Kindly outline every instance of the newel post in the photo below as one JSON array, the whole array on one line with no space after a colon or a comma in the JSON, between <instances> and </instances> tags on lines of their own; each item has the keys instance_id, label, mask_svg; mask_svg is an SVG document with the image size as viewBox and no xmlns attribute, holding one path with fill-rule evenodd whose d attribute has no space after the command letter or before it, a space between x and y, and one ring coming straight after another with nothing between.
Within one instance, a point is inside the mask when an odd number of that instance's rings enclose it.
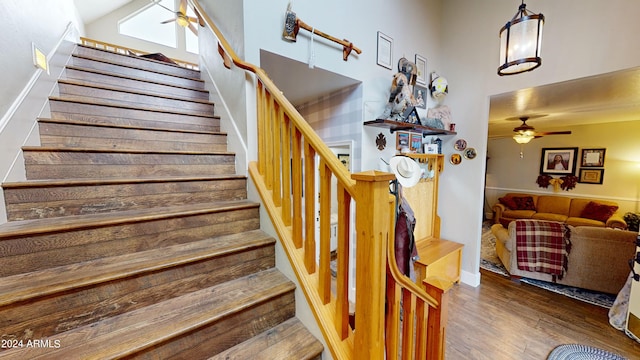
<instances>
[{"instance_id":1,"label":"newel post","mask_svg":"<svg viewBox=\"0 0 640 360\"><path fill-rule=\"evenodd\" d=\"M351 175L356 182L356 228L357 232L356 245L356 285L354 359L380 360L384 359L385 353L384 327L385 315L385 293L386 263L387 259L386 248L390 231L389 226L390 222L389 191L389 181L395 179L394 174L376 171L368 171Z\"/></svg>"}]
</instances>

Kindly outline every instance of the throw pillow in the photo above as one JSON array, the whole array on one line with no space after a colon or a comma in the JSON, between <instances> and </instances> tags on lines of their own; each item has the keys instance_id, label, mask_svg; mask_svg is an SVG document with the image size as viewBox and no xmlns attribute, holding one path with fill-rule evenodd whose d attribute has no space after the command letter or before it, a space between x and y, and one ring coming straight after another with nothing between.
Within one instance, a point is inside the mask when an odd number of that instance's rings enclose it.
<instances>
[{"instance_id":1,"label":"throw pillow","mask_svg":"<svg viewBox=\"0 0 640 360\"><path fill-rule=\"evenodd\" d=\"M591 201L586 206L581 213L581 217L598 221L605 222L618 210L618 206L612 205L606 205Z\"/></svg>"},{"instance_id":2,"label":"throw pillow","mask_svg":"<svg viewBox=\"0 0 640 360\"><path fill-rule=\"evenodd\" d=\"M534 202L532 197L530 196L526 196L528 197L514 197L512 198L516 205L516 209L519 210L536 210Z\"/></svg>"},{"instance_id":3,"label":"throw pillow","mask_svg":"<svg viewBox=\"0 0 640 360\"><path fill-rule=\"evenodd\" d=\"M502 204L511 210L513 210L517 208L517 206L513 199L509 197L502 197L498 199L501 204Z\"/></svg>"}]
</instances>

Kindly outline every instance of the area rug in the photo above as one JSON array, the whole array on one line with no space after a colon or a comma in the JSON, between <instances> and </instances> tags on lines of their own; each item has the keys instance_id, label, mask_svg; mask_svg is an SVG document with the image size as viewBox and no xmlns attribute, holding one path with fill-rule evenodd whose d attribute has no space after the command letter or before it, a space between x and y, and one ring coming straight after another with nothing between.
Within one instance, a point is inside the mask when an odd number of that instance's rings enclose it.
<instances>
[{"instance_id":1,"label":"area rug","mask_svg":"<svg viewBox=\"0 0 640 360\"><path fill-rule=\"evenodd\" d=\"M561 345L555 348L548 356L547 360L626 360L626 358L614 353L604 350L588 346L577 344L568 344L566 345Z\"/></svg>"},{"instance_id":2,"label":"area rug","mask_svg":"<svg viewBox=\"0 0 640 360\"><path fill-rule=\"evenodd\" d=\"M543 281L526 278L521 278L520 282L532 285L588 303L606 308L611 308L615 300L615 295L597 292ZM506 269L497 256L495 249L495 245L496 237L490 232L491 223L485 222L483 225L483 231L481 241L481 257L480 268L508 277L510 277Z\"/></svg>"}]
</instances>

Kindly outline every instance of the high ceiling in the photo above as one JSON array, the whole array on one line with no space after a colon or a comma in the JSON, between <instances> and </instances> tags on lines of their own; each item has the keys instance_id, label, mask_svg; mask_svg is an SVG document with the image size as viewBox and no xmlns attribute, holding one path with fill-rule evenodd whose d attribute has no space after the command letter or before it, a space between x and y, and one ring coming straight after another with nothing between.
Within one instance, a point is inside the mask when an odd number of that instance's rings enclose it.
<instances>
[{"instance_id":1,"label":"high ceiling","mask_svg":"<svg viewBox=\"0 0 640 360\"><path fill-rule=\"evenodd\" d=\"M492 96L490 102L489 127L489 136L510 136L514 127L521 125L519 118L525 116L530 117L528 124L543 132L547 131L570 130L572 126L588 124L640 120L640 67L600 75L530 88ZM346 78L318 69L310 70L306 64L300 64L270 53L262 52L262 61L270 75L294 103L306 100L315 95L321 95L358 82L353 79ZM134 0L74 0L83 21L88 23ZM300 90L299 79L304 79L306 85Z\"/></svg>"},{"instance_id":2,"label":"high ceiling","mask_svg":"<svg viewBox=\"0 0 640 360\"><path fill-rule=\"evenodd\" d=\"M119 8L124 5L133 1L134 0L74 0L74 3L84 23L87 24Z\"/></svg>"},{"instance_id":3,"label":"high ceiling","mask_svg":"<svg viewBox=\"0 0 640 360\"><path fill-rule=\"evenodd\" d=\"M535 127L537 131L547 131L570 130L572 126L596 123L631 121L640 120L640 67L619 71L516 91L492 96L490 102L489 127L489 136L495 136L512 135L513 128L521 124L519 117L527 116L531 119L526 123Z\"/></svg>"}]
</instances>

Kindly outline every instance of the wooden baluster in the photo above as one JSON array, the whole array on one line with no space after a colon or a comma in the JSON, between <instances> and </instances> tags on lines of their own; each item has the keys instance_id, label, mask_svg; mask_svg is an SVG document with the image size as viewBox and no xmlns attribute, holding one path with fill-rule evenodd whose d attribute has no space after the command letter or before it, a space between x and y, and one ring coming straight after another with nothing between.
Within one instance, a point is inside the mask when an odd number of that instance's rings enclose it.
<instances>
[{"instance_id":1,"label":"wooden baluster","mask_svg":"<svg viewBox=\"0 0 640 360\"><path fill-rule=\"evenodd\" d=\"M337 255L337 260L336 293L337 298L336 309L336 329L342 340L346 339L349 335L350 331L349 322L349 301L348 297L349 277L350 249L349 242L350 236L350 219L351 197L344 187L343 183L338 183L337 189L338 211Z\"/></svg>"},{"instance_id":2,"label":"wooden baluster","mask_svg":"<svg viewBox=\"0 0 640 360\"><path fill-rule=\"evenodd\" d=\"M258 81L256 92L257 112L257 129L258 145L257 149L258 161L258 171L263 177L265 174L266 159L265 154L266 154L265 149L266 142L265 141L265 130L264 130L266 126L265 121L266 117L265 112L265 91L263 83L260 81Z\"/></svg>"},{"instance_id":3,"label":"wooden baluster","mask_svg":"<svg viewBox=\"0 0 640 360\"><path fill-rule=\"evenodd\" d=\"M416 348L415 359L427 359L427 347L426 349L427 341L427 312L426 308L429 307L425 302L419 299L416 308Z\"/></svg>"},{"instance_id":4,"label":"wooden baluster","mask_svg":"<svg viewBox=\"0 0 640 360\"><path fill-rule=\"evenodd\" d=\"M291 158L291 122L287 114L283 115L282 137L283 141L282 148L282 155L283 199L282 213L285 226L291 226L292 222L291 205L291 194L292 190L291 185L291 169L292 165Z\"/></svg>"},{"instance_id":5,"label":"wooden baluster","mask_svg":"<svg viewBox=\"0 0 640 360\"><path fill-rule=\"evenodd\" d=\"M303 243L302 218L302 166L301 143L301 134L298 128L294 125L293 129L292 148L292 176L293 182L292 186L293 192L293 230L292 234L295 247L298 249L302 248Z\"/></svg>"},{"instance_id":6,"label":"wooden baluster","mask_svg":"<svg viewBox=\"0 0 640 360\"><path fill-rule=\"evenodd\" d=\"M408 360L413 359L414 341L414 332L415 318L414 320L416 301L416 297L408 290L404 289L402 292L402 307L403 311L402 324L402 360Z\"/></svg>"},{"instance_id":7,"label":"wooden baluster","mask_svg":"<svg viewBox=\"0 0 640 360\"><path fill-rule=\"evenodd\" d=\"M282 167L282 143L283 111L281 107L276 103L274 101L274 119L272 124L273 128L273 143L274 147L273 154L273 163L270 165L274 168L273 193L273 200L276 207L282 207Z\"/></svg>"},{"instance_id":8,"label":"wooden baluster","mask_svg":"<svg viewBox=\"0 0 640 360\"><path fill-rule=\"evenodd\" d=\"M265 169L266 167L265 177L267 189L273 190L274 176L274 170L273 166L274 160L274 138L273 134L274 130L274 101L271 95L268 91L266 94L266 122L265 120L266 128L262 130L266 131L265 132L266 144L266 160Z\"/></svg>"},{"instance_id":9,"label":"wooden baluster","mask_svg":"<svg viewBox=\"0 0 640 360\"><path fill-rule=\"evenodd\" d=\"M319 216L320 220L320 245L319 249L320 253L319 280L319 294L323 304L329 303L331 299L330 243L331 199L331 182L332 174L325 161L321 159L319 168L320 194L319 192L320 202Z\"/></svg>"},{"instance_id":10,"label":"wooden baluster","mask_svg":"<svg viewBox=\"0 0 640 360\"><path fill-rule=\"evenodd\" d=\"M309 274L314 274L316 270L316 266L315 215L315 207L316 203L315 192L315 151L309 143L305 142L304 149L304 173L303 178L304 182L305 216L304 222L305 226L304 259L306 268Z\"/></svg>"},{"instance_id":11,"label":"wooden baluster","mask_svg":"<svg viewBox=\"0 0 640 360\"><path fill-rule=\"evenodd\" d=\"M351 175L356 182L356 228L357 232L356 253L356 300L354 354L357 359L382 360L385 356L385 343L384 338L385 320L384 316L385 310L386 248L390 232L389 225L390 209L388 201L389 197L389 182L395 178L393 174L376 171L368 171Z\"/></svg>"}]
</instances>

